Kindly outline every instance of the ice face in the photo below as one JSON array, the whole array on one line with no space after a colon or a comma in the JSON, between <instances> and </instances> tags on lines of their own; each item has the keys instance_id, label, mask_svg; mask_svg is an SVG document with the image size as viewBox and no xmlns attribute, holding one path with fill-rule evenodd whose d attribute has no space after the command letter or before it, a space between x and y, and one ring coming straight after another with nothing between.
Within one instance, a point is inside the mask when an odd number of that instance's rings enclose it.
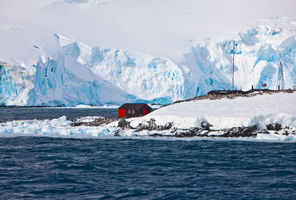
<instances>
[{"instance_id":1,"label":"ice face","mask_svg":"<svg viewBox=\"0 0 296 200\"><path fill-rule=\"evenodd\" d=\"M101 47L92 48L80 42L73 41L71 44L71 40L61 36L58 37L65 53L82 65L87 67L95 74L110 82L122 90L141 99L149 101L156 101L160 98L163 103L170 103L175 100L184 98L184 78L183 73L179 66L168 59L156 57L140 52L132 52L127 50L100 48Z\"/></svg>"},{"instance_id":2,"label":"ice face","mask_svg":"<svg viewBox=\"0 0 296 200\"><path fill-rule=\"evenodd\" d=\"M31 91L29 99L29 104L32 105L74 106L82 104L94 105L107 104L116 104L134 100L134 97L125 93L116 87L91 73L90 70L84 67L75 61L68 57L61 54L57 60L47 59L45 62L41 60L36 64L36 71L34 85L36 86Z\"/></svg>"},{"instance_id":3,"label":"ice face","mask_svg":"<svg viewBox=\"0 0 296 200\"><path fill-rule=\"evenodd\" d=\"M47 42L42 45L38 44L33 45L34 59L39 51L40 59L35 61L35 65L26 65L20 60L15 59L14 65L1 64L0 91L0 104L7 105L58 105L75 106L80 104L89 105L112 104L120 104L124 102L141 102L167 104L180 99L184 99L206 94L209 90L227 89L231 88L233 60L233 52L235 57L234 62L234 85L236 89L248 90L252 87L259 88L277 89L278 85L279 62L283 62L283 73L285 88L291 88L296 85L296 41L295 37L296 23L277 19L275 23L259 25L237 35L230 39L222 41L208 40L192 46L191 51L184 53L182 60L178 63L166 58L155 56L142 52L111 48L93 47L78 41L56 34ZM233 51L233 41L235 41L235 51Z\"/></svg>"},{"instance_id":4,"label":"ice face","mask_svg":"<svg viewBox=\"0 0 296 200\"><path fill-rule=\"evenodd\" d=\"M8 63L0 63L0 105L25 105L27 104L28 96L29 91L34 87L31 74L34 73L31 69L25 69L21 67L7 64Z\"/></svg>"},{"instance_id":5,"label":"ice face","mask_svg":"<svg viewBox=\"0 0 296 200\"><path fill-rule=\"evenodd\" d=\"M8 70L2 65L0 65L0 75L1 73L0 80L0 100L1 102L12 101L16 99L16 98L19 94L21 89L18 88L15 82L12 78Z\"/></svg>"}]
</instances>

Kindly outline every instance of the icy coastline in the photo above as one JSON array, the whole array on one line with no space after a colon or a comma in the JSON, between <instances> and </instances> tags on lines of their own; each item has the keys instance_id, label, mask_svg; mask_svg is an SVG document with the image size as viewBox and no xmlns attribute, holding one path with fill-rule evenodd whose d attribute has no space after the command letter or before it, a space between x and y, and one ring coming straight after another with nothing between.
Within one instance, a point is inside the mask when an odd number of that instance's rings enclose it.
<instances>
[{"instance_id":1,"label":"icy coastline","mask_svg":"<svg viewBox=\"0 0 296 200\"><path fill-rule=\"evenodd\" d=\"M64 137L92 137L99 138L119 136L122 137L185 138L235 138L240 139L247 138L257 140L286 141L296 141L296 110L295 106L296 98L296 92L287 93L282 92L272 94L260 93L250 97L223 98L212 100L204 99L178 103L163 107L143 117L136 118L122 119L99 117L86 117L72 121L67 120L66 116L57 119L49 120L37 120L15 121L0 123L0 136L41 136Z\"/></svg>"},{"instance_id":2,"label":"icy coastline","mask_svg":"<svg viewBox=\"0 0 296 200\"><path fill-rule=\"evenodd\" d=\"M223 140L227 139L234 140L261 141L269 141L278 142L282 141L287 142L296 142L296 133L295 129L267 130L264 129L260 130L254 129L254 127L237 127L226 130L214 131L209 131L206 127L202 128L179 129L161 130L146 130L136 131L136 129L122 129L116 126L111 126L95 122L101 121L97 119L92 119L88 122L84 122L74 126L72 121L66 120L68 119L64 116L60 118L51 120L34 120L14 121L2 123L0 121L0 137L17 137L21 136L54 137L79 138L93 138L102 139L115 138L146 139L151 138L158 139L184 139L188 140L211 139L218 139ZM106 122L106 120L102 117L102 121Z\"/></svg>"}]
</instances>

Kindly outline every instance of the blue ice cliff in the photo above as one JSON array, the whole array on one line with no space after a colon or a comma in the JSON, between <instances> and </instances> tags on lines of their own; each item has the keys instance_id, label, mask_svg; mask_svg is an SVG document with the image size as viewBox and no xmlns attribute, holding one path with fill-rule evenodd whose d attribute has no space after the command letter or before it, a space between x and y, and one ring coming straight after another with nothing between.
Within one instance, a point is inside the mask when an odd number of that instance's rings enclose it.
<instances>
[{"instance_id":1,"label":"blue ice cliff","mask_svg":"<svg viewBox=\"0 0 296 200\"><path fill-rule=\"evenodd\" d=\"M106 104L120 104L124 102L133 102L142 101L153 103L167 104L180 99L184 99L206 94L209 90L218 89L230 89L232 76L233 42L235 40L235 88L247 90L253 86L257 88L263 88L276 89L278 84L279 63L283 62L283 69L285 88L291 88L296 85L296 26L294 22L293 29L278 24L274 26L266 25L259 25L249 30L240 33L228 40L221 41L207 40L193 46L190 51L184 54L183 59L178 64L166 58L149 55L145 53L111 48L91 47L81 42L69 39L57 34L53 36L60 47L54 56L40 55L40 59L32 66L24 67L22 63L15 64L0 62L0 105L34 105L75 106L81 104L97 105Z\"/></svg>"}]
</instances>

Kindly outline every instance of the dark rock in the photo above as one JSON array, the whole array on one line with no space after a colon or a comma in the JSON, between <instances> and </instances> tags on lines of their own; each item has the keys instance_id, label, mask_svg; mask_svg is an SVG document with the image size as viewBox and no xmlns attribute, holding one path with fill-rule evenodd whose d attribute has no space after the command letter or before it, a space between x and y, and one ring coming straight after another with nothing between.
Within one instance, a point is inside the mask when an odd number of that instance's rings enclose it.
<instances>
[{"instance_id":1,"label":"dark rock","mask_svg":"<svg viewBox=\"0 0 296 200\"><path fill-rule=\"evenodd\" d=\"M257 132L259 134L269 134L271 133L266 130L266 129L262 129Z\"/></svg>"},{"instance_id":2,"label":"dark rock","mask_svg":"<svg viewBox=\"0 0 296 200\"><path fill-rule=\"evenodd\" d=\"M172 135L165 135L158 133L153 133L148 135L151 137L175 137Z\"/></svg>"},{"instance_id":3,"label":"dark rock","mask_svg":"<svg viewBox=\"0 0 296 200\"><path fill-rule=\"evenodd\" d=\"M153 120L153 118L149 120L146 125L144 124L139 124L136 129L136 132L139 132L144 130L148 130L150 131L155 130L159 131L168 130L172 128L174 123L170 122L164 125L156 125L155 120L154 118Z\"/></svg>"},{"instance_id":4,"label":"dark rock","mask_svg":"<svg viewBox=\"0 0 296 200\"><path fill-rule=\"evenodd\" d=\"M223 137L253 137L257 136L257 131L256 133L257 127L255 124L254 126L250 127L235 127L228 130L222 135L220 136Z\"/></svg>"},{"instance_id":5,"label":"dark rock","mask_svg":"<svg viewBox=\"0 0 296 200\"><path fill-rule=\"evenodd\" d=\"M214 126L213 125L207 122L202 122L201 124L201 128L205 130L210 130L210 127Z\"/></svg>"},{"instance_id":6,"label":"dark rock","mask_svg":"<svg viewBox=\"0 0 296 200\"><path fill-rule=\"evenodd\" d=\"M286 129L283 134L284 135L288 136L289 134L289 133Z\"/></svg>"},{"instance_id":7,"label":"dark rock","mask_svg":"<svg viewBox=\"0 0 296 200\"><path fill-rule=\"evenodd\" d=\"M154 130L158 129L157 128L157 126L155 122L157 121L153 118L152 118L147 122L148 124L148 129L149 131Z\"/></svg>"},{"instance_id":8,"label":"dark rock","mask_svg":"<svg viewBox=\"0 0 296 200\"><path fill-rule=\"evenodd\" d=\"M273 130L278 131L282 129L282 128L281 124L275 123L277 124L271 124L267 125L267 130Z\"/></svg>"},{"instance_id":9,"label":"dark rock","mask_svg":"<svg viewBox=\"0 0 296 200\"><path fill-rule=\"evenodd\" d=\"M176 133L178 129L174 127L174 128L171 129L170 133Z\"/></svg>"},{"instance_id":10,"label":"dark rock","mask_svg":"<svg viewBox=\"0 0 296 200\"><path fill-rule=\"evenodd\" d=\"M114 134L114 136L118 136L116 137L120 136L119 131L118 129Z\"/></svg>"},{"instance_id":11,"label":"dark rock","mask_svg":"<svg viewBox=\"0 0 296 200\"><path fill-rule=\"evenodd\" d=\"M173 123L171 122L168 123L163 126L158 126L157 129L160 130L168 130L172 128L173 127Z\"/></svg>"},{"instance_id":12,"label":"dark rock","mask_svg":"<svg viewBox=\"0 0 296 200\"><path fill-rule=\"evenodd\" d=\"M188 137L201 136L200 133L201 129L197 128L190 128L192 129L187 129L179 130L175 132L175 137Z\"/></svg>"},{"instance_id":13,"label":"dark rock","mask_svg":"<svg viewBox=\"0 0 296 200\"><path fill-rule=\"evenodd\" d=\"M129 121L128 123L128 121L124 119L120 119L120 121L118 123L118 127L122 129L130 129L131 128L130 123Z\"/></svg>"},{"instance_id":14,"label":"dark rock","mask_svg":"<svg viewBox=\"0 0 296 200\"><path fill-rule=\"evenodd\" d=\"M74 122L77 121L78 120L73 120L75 121L70 125L74 127L79 126L98 126L105 125L112 122L118 120L115 118L111 118L103 117L101 118L93 120L95 121L87 122Z\"/></svg>"},{"instance_id":15,"label":"dark rock","mask_svg":"<svg viewBox=\"0 0 296 200\"><path fill-rule=\"evenodd\" d=\"M197 134L193 132L187 131L183 132L177 132L175 135L175 137L179 138L182 137L192 137L197 136Z\"/></svg>"},{"instance_id":16,"label":"dark rock","mask_svg":"<svg viewBox=\"0 0 296 200\"><path fill-rule=\"evenodd\" d=\"M75 122L71 124L70 125L74 127L78 126L82 126L83 124L83 122Z\"/></svg>"},{"instance_id":17,"label":"dark rock","mask_svg":"<svg viewBox=\"0 0 296 200\"><path fill-rule=\"evenodd\" d=\"M150 137L162 137L163 135L164 134L154 133L153 134L149 134Z\"/></svg>"}]
</instances>

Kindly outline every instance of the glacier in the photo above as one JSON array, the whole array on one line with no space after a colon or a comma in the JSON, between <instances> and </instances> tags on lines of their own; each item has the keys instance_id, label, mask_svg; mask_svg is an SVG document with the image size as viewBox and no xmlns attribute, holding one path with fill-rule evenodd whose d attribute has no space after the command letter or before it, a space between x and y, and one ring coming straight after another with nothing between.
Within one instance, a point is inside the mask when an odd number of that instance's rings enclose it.
<instances>
[{"instance_id":1,"label":"glacier","mask_svg":"<svg viewBox=\"0 0 296 200\"><path fill-rule=\"evenodd\" d=\"M98 47L92 48L82 43L68 39L62 36L56 35L59 40L60 45L64 50L65 54L70 56L76 61L90 69L93 73L98 75L129 94L133 95L140 99L146 100L157 103L157 101L163 101L163 103L169 103L175 100L183 98L184 88L184 79L182 71L179 66L168 59L155 57L145 53L132 51L108 48L100 48Z\"/></svg>"},{"instance_id":2,"label":"glacier","mask_svg":"<svg viewBox=\"0 0 296 200\"><path fill-rule=\"evenodd\" d=\"M191 92L186 93L186 98L192 96L196 90L196 96L204 94L210 90L215 89L231 89L231 85L233 61L233 40L236 45L236 50L234 62L235 66L234 79L234 85L236 89L249 90L253 87L259 89L277 89L278 83L279 64L282 60L284 77L285 89L293 88L296 84L296 35L295 22L291 22L283 21L279 19L275 19L272 23L257 26L246 31L239 33L231 39L218 42L212 40L206 41L193 47L190 53L184 55L185 58L182 65L189 67L188 72L189 79L191 83L191 87L184 87ZM262 84L266 84L266 87L262 87Z\"/></svg>"},{"instance_id":3,"label":"glacier","mask_svg":"<svg viewBox=\"0 0 296 200\"><path fill-rule=\"evenodd\" d=\"M66 56L59 56L58 60L48 59L45 62L41 60L36 64L36 71L34 79L34 89L30 90L29 96L28 105L55 106L75 106L83 104L92 105L110 104L113 105L117 103L122 103L128 101L132 101L135 97L126 94L118 88L94 75L85 68Z\"/></svg>"},{"instance_id":4,"label":"glacier","mask_svg":"<svg viewBox=\"0 0 296 200\"><path fill-rule=\"evenodd\" d=\"M126 102L143 102L159 104L168 104L177 100L190 98L202 95L213 89L230 89L232 76L232 45L234 40L237 50L235 57L235 71L234 76L235 88L245 90L251 89L251 87L261 89L263 84L266 84L268 89L277 89L278 84L279 63L283 62L283 69L285 88L293 88L296 84L296 22L281 18L277 18L253 27L246 31L241 32L226 40L220 40L212 39L200 41L193 45L189 52L184 52L183 58L177 62L167 58L151 55L147 53L133 50L111 48L93 47L82 42L68 38L60 34L50 35L50 42L34 44L32 48L40 50L39 57L32 63L26 64L23 60L15 59L12 63L5 60L0 63L0 105L37 105L64 106L118 104ZM51 41L50 50L46 48Z\"/></svg>"}]
</instances>

